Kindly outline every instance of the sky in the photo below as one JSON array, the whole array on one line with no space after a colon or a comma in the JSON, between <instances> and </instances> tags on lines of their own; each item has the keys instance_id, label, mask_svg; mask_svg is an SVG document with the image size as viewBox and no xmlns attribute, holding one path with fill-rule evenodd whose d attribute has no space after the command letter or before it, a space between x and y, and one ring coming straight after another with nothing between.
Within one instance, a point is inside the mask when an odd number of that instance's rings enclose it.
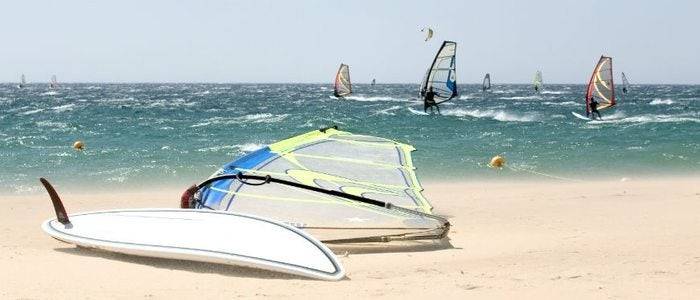
<instances>
[{"instance_id":1,"label":"sky","mask_svg":"<svg viewBox=\"0 0 700 300\"><path fill-rule=\"evenodd\" d=\"M0 82L16 82L23 72L29 82L47 82L53 73L62 82L209 82L324 83L331 82L340 63L350 64L353 82L404 83L419 83L443 40L457 41L457 77L459 83L478 83L488 71L494 83L530 83L536 70L542 70L545 83L585 83L601 53L612 57L615 74L624 71L632 83L700 84L700 1L576 0L405 1L257 0L240 1L210 0L125 0L103 1L67 0L4 1L0 10ZM427 25L436 30L433 39L425 43L420 30Z\"/></svg>"}]
</instances>

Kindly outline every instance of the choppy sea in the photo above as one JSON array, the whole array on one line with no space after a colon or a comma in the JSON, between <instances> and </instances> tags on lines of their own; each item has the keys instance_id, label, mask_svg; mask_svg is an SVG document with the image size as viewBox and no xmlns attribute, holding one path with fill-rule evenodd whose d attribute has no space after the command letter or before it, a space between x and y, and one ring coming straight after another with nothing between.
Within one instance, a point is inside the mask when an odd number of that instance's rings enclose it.
<instances>
[{"instance_id":1,"label":"choppy sea","mask_svg":"<svg viewBox=\"0 0 700 300\"><path fill-rule=\"evenodd\" d=\"M389 138L416 146L413 159L422 180L495 180L540 177L585 180L603 177L619 179L672 174L700 174L700 85L633 85L626 96L618 90L618 107L603 112L603 121L586 121L575 118L570 112L584 113L584 85L547 85L542 93L534 93L529 85L495 85L491 92L481 92L480 85L460 85L460 97L441 106L442 115L424 115L414 112L422 109L415 84L354 85L354 94L344 99L332 98L332 87L327 84L64 84L54 91L43 84L32 84L20 90L13 84L0 84L0 191L12 193L38 192L40 188L37 177L48 177L59 186L71 186L92 190L133 188L142 189L157 186L187 185L204 179L221 165L267 144L325 126L337 125L343 130ZM498 153L506 158L508 168L497 170L487 167L488 160ZM82 140L87 147L81 152L71 149L75 140Z\"/></svg>"}]
</instances>

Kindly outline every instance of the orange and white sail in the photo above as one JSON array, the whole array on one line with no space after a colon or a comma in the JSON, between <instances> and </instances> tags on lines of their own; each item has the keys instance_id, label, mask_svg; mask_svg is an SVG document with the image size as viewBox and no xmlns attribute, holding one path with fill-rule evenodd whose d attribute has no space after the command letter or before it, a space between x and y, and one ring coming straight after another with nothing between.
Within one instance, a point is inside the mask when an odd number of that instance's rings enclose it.
<instances>
[{"instance_id":1,"label":"orange and white sail","mask_svg":"<svg viewBox=\"0 0 700 300\"><path fill-rule=\"evenodd\" d=\"M616 102L613 78L612 59L611 57L601 56L597 64L594 69L588 84L586 96L586 110L589 114L591 111L591 106L590 108L591 99L595 99L599 103L597 107L598 110L603 110L615 106Z\"/></svg>"}]
</instances>

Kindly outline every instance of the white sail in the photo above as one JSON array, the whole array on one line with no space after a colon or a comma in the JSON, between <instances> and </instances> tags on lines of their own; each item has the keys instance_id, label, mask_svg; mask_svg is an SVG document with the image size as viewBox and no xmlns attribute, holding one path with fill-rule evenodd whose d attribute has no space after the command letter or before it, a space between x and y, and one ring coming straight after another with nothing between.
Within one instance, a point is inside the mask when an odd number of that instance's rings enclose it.
<instances>
[{"instance_id":1,"label":"white sail","mask_svg":"<svg viewBox=\"0 0 700 300\"><path fill-rule=\"evenodd\" d=\"M56 75L52 75L49 87L52 89L58 88L58 84L57 80Z\"/></svg>"},{"instance_id":2,"label":"white sail","mask_svg":"<svg viewBox=\"0 0 700 300\"><path fill-rule=\"evenodd\" d=\"M426 27L421 30L421 32L425 32L426 34L424 41L426 42L432 38L433 34L433 29Z\"/></svg>"},{"instance_id":3,"label":"white sail","mask_svg":"<svg viewBox=\"0 0 700 300\"><path fill-rule=\"evenodd\" d=\"M542 76L542 72L538 70L535 75L535 76L533 80L533 84L535 91L540 91L542 90L543 82Z\"/></svg>"},{"instance_id":4,"label":"white sail","mask_svg":"<svg viewBox=\"0 0 700 300\"><path fill-rule=\"evenodd\" d=\"M421 84L420 93L421 97L424 96L427 91L432 88L435 95L436 104L447 101L458 95L456 76L456 43L451 41L444 41L441 47L435 57Z\"/></svg>"},{"instance_id":5,"label":"white sail","mask_svg":"<svg viewBox=\"0 0 700 300\"><path fill-rule=\"evenodd\" d=\"M336 75L334 86L334 95L337 97L341 97L352 94L351 82L350 81L349 66L341 63L338 71Z\"/></svg>"}]
</instances>

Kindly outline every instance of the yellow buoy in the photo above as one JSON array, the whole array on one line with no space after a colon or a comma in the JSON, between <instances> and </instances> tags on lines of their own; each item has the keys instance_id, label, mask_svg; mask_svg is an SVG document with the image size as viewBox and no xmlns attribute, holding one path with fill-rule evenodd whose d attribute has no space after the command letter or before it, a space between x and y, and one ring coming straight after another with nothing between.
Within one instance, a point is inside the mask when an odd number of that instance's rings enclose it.
<instances>
[{"instance_id":1,"label":"yellow buoy","mask_svg":"<svg viewBox=\"0 0 700 300\"><path fill-rule=\"evenodd\" d=\"M84 149L84 144L83 142L78 140L74 142L73 147L75 150L79 150L79 151Z\"/></svg>"},{"instance_id":2,"label":"yellow buoy","mask_svg":"<svg viewBox=\"0 0 700 300\"><path fill-rule=\"evenodd\" d=\"M489 164L490 167L495 168L502 168L505 164L506 161L505 158L499 155L495 155L491 160Z\"/></svg>"}]
</instances>

